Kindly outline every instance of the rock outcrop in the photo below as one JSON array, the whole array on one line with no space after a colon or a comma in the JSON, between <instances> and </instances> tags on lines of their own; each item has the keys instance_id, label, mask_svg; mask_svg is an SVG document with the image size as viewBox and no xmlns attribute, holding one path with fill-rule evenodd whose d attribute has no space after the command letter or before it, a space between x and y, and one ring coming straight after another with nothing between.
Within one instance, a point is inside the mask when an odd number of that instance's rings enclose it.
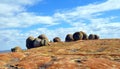
<instances>
[{"instance_id":1,"label":"rock outcrop","mask_svg":"<svg viewBox=\"0 0 120 69\"><path fill-rule=\"evenodd\" d=\"M17 52L1 53L0 56L0 69L120 69L120 39L100 39L98 40L87 40L81 41L81 40L69 42L53 42L52 41L51 46L45 46L29 49L22 52Z\"/></svg>"},{"instance_id":2,"label":"rock outcrop","mask_svg":"<svg viewBox=\"0 0 120 69\"><path fill-rule=\"evenodd\" d=\"M65 38L65 42L69 42L74 41L73 36L72 34L67 34Z\"/></svg>"},{"instance_id":3,"label":"rock outcrop","mask_svg":"<svg viewBox=\"0 0 120 69\"><path fill-rule=\"evenodd\" d=\"M27 49L39 47L48 45L49 43L49 41L47 37L43 34L42 34L37 37L39 38L34 38L33 36L29 36L26 40L26 45Z\"/></svg>"},{"instance_id":4,"label":"rock outcrop","mask_svg":"<svg viewBox=\"0 0 120 69\"><path fill-rule=\"evenodd\" d=\"M61 42L61 39L59 37L55 37L53 40L53 42Z\"/></svg>"},{"instance_id":5,"label":"rock outcrop","mask_svg":"<svg viewBox=\"0 0 120 69\"><path fill-rule=\"evenodd\" d=\"M22 52L22 50L19 46L15 46L17 47L11 48L11 52Z\"/></svg>"}]
</instances>

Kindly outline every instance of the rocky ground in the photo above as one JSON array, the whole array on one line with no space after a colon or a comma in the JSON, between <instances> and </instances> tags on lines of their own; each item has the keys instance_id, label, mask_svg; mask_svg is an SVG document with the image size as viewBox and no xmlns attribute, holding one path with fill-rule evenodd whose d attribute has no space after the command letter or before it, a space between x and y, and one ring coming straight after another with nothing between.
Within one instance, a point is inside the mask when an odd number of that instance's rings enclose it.
<instances>
[{"instance_id":1,"label":"rocky ground","mask_svg":"<svg viewBox=\"0 0 120 69\"><path fill-rule=\"evenodd\" d=\"M45 46L37 48L35 48L23 51L24 52L16 52L10 53L12 52L7 53L4 53L0 54L0 69L120 69L120 39L102 39L98 40L82 40L71 42L62 42L50 43L50 46Z\"/></svg>"}]
</instances>

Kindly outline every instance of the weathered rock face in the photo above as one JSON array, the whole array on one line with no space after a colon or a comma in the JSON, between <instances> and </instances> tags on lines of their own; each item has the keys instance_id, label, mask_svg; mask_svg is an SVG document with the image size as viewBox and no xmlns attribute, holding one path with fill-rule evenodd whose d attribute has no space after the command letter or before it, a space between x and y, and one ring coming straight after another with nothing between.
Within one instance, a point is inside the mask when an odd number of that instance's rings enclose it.
<instances>
[{"instance_id":1,"label":"weathered rock face","mask_svg":"<svg viewBox=\"0 0 120 69\"><path fill-rule=\"evenodd\" d=\"M80 31L83 35L82 41L83 40L87 40L88 38L87 34L85 32L81 31Z\"/></svg>"},{"instance_id":2,"label":"weathered rock face","mask_svg":"<svg viewBox=\"0 0 120 69\"><path fill-rule=\"evenodd\" d=\"M34 44L33 43L35 38L33 36L29 36L26 40L26 46L28 49L33 48L34 48Z\"/></svg>"},{"instance_id":3,"label":"weathered rock face","mask_svg":"<svg viewBox=\"0 0 120 69\"><path fill-rule=\"evenodd\" d=\"M13 52L0 54L0 69L120 69L120 39L101 39L99 40L87 40L83 41L79 40L74 42L63 42L51 43L51 46L44 46L36 48L26 50L22 52Z\"/></svg>"},{"instance_id":4,"label":"weathered rock face","mask_svg":"<svg viewBox=\"0 0 120 69\"><path fill-rule=\"evenodd\" d=\"M26 45L27 49L39 47L48 45L49 43L48 38L43 34L42 34L37 37L39 38L34 38L33 36L29 36L26 40Z\"/></svg>"},{"instance_id":5,"label":"weathered rock face","mask_svg":"<svg viewBox=\"0 0 120 69\"><path fill-rule=\"evenodd\" d=\"M94 37L95 35L95 39L99 39L99 36L95 34Z\"/></svg>"},{"instance_id":6,"label":"weathered rock face","mask_svg":"<svg viewBox=\"0 0 120 69\"><path fill-rule=\"evenodd\" d=\"M61 39L59 37L55 37L53 40L53 42L61 42Z\"/></svg>"},{"instance_id":7,"label":"weathered rock face","mask_svg":"<svg viewBox=\"0 0 120 69\"><path fill-rule=\"evenodd\" d=\"M94 40L95 38L94 34L90 34L88 38L90 40Z\"/></svg>"},{"instance_id":8,"label":"weathered rock face","mask_svg":"<svg viewBox=\"0 0 120 69\"><path fill-rule=\"evenodd\" d=\"M90 40L100 39L99 38L99 36L95 34L90 34L88 38Z\"/></svg>"},{"instance_id":9,"label":"weathered rock face","mask_svg":"<svg viewBox=\"0 0 120 69\"><path fill-rule=\"evenodd\" d=\"M47 39L42 39L40 43L42 47L43 46L47 46L49 43Z\"/></svg>"},{"instance_id":10,"label":"weathered rock face","mask_svg":"<svg viewBox=\"0 0 120 69\"><path fill-rule=\"evenodd\" d=\"M42 34L37 37L40 39L44 39L49 41L46 35L44 34Z\"/></svg>"},{"instance_id":11,"label":"weathered rock face","mask_svg":"<svg viewBox=\"0 0 120 69\"><path fill-rule=\"evenodd\" d=\"M73 37L75 41L78 40L82 40L83 38L83 33L81 32L75 32L73 35Z\"/></svg>"},{"instance_id":12,"label":"weathered rock face","mask_svg":"<svg viewBox=\"0 0 120 69\"><path fill-rule=\"evenodd\" d=\"M73 36L72 34L67 34L65 40L65 42L69 42L74 41Z\"/></svg>"},{"instance_id":13,"label":"weathered rock face","mask_svg":"<svg viewBox=\"0 0 120 69\"><path fill-rule=\"evenodd\" d=\"M40 47L41 45L40 46L41 39L37 38L36 37L33 43L35 49L35 47Z\"/></svg>"},{"instance_id":14,"label":"weathered rock face","mask_svg":"<svg viewBox=\"0 0 120 69\"><path fill-rule=\"evenodd\" d=\"M34 41L34 48L43 46L47 46L49 44L48 40L44 39L42 39L36 38Z\"/></svg>"}]
</instances>

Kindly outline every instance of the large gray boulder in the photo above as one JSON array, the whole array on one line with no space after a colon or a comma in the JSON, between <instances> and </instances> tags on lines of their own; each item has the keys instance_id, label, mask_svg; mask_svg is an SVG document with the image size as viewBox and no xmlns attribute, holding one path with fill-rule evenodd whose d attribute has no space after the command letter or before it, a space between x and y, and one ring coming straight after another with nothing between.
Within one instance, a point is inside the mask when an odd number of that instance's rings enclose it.
<instances>
[{"instance_id":1,"label":"large gray boulder","mask_svg":"<svg viewBox=\"0 0 120 69\"><path fill-rule=\"evenodd\" d=\"M94 34L90 34L88 37L89 40L94 40L95 38Z\"/></svg>"},{"instance_id":2,"label":"large gray boulder","mask_svg":"<svg viewBox=\"0 0 120 69\"><path fill-rule=\"evenodd\" d=\"M61 42L61 39L59 37L55 37L53 40L53 42Z\"/></svg>"},{"instance_id":3,"label":"large gray boulder","mask_svg":"<svg viewBox=\"0 0 120 69\"><path fill-rule=\"evenodd\" d=\"M78 40L82 40L83 36L83 33L81 32L75 32L73 35L73 37L75 41Z\"/></svg>"},{"instance_id":4,"label":"large gray boulder","mask_svg":"<svg viewBox=\"0 0 120 69\"><path fill-rule=\"evenodd\" d=\"M40 45L41 39L37 38L36 37L33 44L35 49L35 47L40 47Z\"/></svg>"},{"instance_id":5,"label":"large gray boulder","mask_svg":"<svg viewBox=\"0 0 120 69\"><path fill-rule=\"evenodd\" d=\"M83 34L83 36L82 40L87 40L88 38L88 36L85 32L81 31L79 32Z\"/></svg>"},{"instance_id":6,"label":"large gray boulder","mask_svg":"<svg viewBox=\"0 0 120 69\"><path fill-rule=\"evenodd\" d=\"M94 34L95 39L99 39L99 36L95 34L95 36Z\"/></svg>"},{"instance_id":7,"label":"large gray boulder","mask_svg":"<svg viewBox=\"0 0 120 69\"><path fill-rule=\"evenodd\" d=\"M34 47L33 43L35 38L33 36L29 36L26 40L26 45L27 49L34 48Z\"/></svg>"},{"instance_id":8,"label":"large gray boulder","mask_svg":"<svg viewBox=\"0 0 120 69\"><path fill-rule=\"evenodd\" d=\"M65 40L67 42L69 42L74 41L73 36L72 34L67 34Z\"/></svg>"},{"instance_id":9,"label":"large gray boulder","mask_svg":"<svg viewBox=\"0 0 120 69\"><path fill-rule=\"evenodd\" d=\"M49 41L46 35L44 34L42 34L37 37L40 39L44 39L48 41Z\"/></svg>"},{"instance_id":10,"label":"large gray boulder","mask_svg":"<svg viewBox=\"0 0 120 69\"><path fill-rule=\"evenodd\" d=\"M47 46L49 44L48 40L44 39L35 38L34 43L34 48L43 46Z\"/></svg>"}]
</instances>

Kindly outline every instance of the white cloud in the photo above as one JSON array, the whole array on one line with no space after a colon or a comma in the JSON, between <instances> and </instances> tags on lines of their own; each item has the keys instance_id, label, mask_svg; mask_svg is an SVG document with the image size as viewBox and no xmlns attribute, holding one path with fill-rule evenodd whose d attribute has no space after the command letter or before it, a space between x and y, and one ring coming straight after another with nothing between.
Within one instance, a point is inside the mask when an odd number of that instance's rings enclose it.
<instances>
[{"instance_id":1,"label":"white cloud","mask_svg":"<svg viewBox=\"0 0 120 69\"><path fill-rule=\"evenodd\" d=\"M99 4L90 4L86 6L80 6L69 10L57 12L55 13L51 16L41 16L37 15L34 13L27 12L26 9L25 5L32 5L36 3L36 1L36 0L21 0L17 1L13 0L2 0L4 1L0 1L0 8L3 8L1 9L0 10L0 30L0 42L3 49L0 50L9 49L17 45L19 45L23 48L25 48L25 41L28 36L32 35L35 37L36 37L41 34L46 34L49 38L51 41L54 37L59 36L63 41L67 33L69 33L73 34L74 32L82 30L83 31L87 32L88 34L93 33L98 34L102 37L100 38L120 38L119 33L120 35L120 22L112 22L112 20L120 16L113 17L115 16L101 17L97 17L100 15L104 15L101 13L105 13L107 11L116 10L120 10L120 0L107 0L106 2ZM63 28L59 27L53 30L51 30L48 28L39 28L23 33L21 32L25 30L24 29L22 30L8 29L11 28L25 28L38 24L52 25L53 26L58 24L64 24L64 23L68 24L72 26L68 28ZM37 0L37 3L39 1ZM61 22L65 22L63 23ZM40 1L42 0L39 0ZM5 30L6 29L8 30Z\"/></svg>"},{"instance_id":2,"label":"white cloud","mask_svg":"<svg viewBox=\"0 0 120 69\"><path fill-rule=\"evenodd\" d=\"M26 38L24 34L23 36L20 32L20 30L1 30L0 33L0 43L1 49L0 50L9 50L13 47L18 46L22 46L22 48L25 48L25 44L24 46L25 42L25 38Z\"/></svg>"},{"instance_id":3,"label":"white cloud","mask_svg":"<svg viewBox=\"0 0 120 69\"><path fill-rule=\"evenodd\" d=\"M0 17L0 22L1 20L0 25L1 27L0 28L20 28L27 27L38 24L52 25L58 24L59 23L55 23L54 19L52 17L48 16L38 16L31 13L19 13L19 14L14 17L15 16L9 17Z\"/></svg>"},{"instance_id":4,"label":"white cloud","mask_svg":"<svg viewBox=\"0 0 120 69\"><path fill-rule=\"evenodd\" d=\"M13 0L2 0L4 1L0 1L0 9L1 7L0 12L0 26L1 26L0 28L17 28L28 27L36 24L40 24L51 25L57 24L54 19L50 16L39 16L34 13L30 12L27 12L26 9L25 5L32 5L38 2L39 1L43 1L41 0L17 0L19 1Z\"/></svg>"},{"instance_id":5,"label":"white cloud","mask_svg":"<svg viewBox=\"0 0 120 69\"><path fill-rule=\"evenodd\" d=\"M67 23L72 25L73 27L74 29L74 27L78 29L73 31L82 30L88 30L85 32L92 33L96 33L100 35L101 35L102 38L114 38L114 37L118 38L116 37L120 38L119 35L120 31L119 30L120 22L113 22L111 21L115 19L115 16L109 16L105 18L106 17L97 17L100 15L104 15L101 13L105 13L107 11L116 10L120 10L120 0L107 0L106 2L99 4L90 4L86 6L80 6L67 11L64 11L55 13L55 15L54 16L59 19L57 20L60 21L62 20ZM117 31L119 32L117 33L113 32L111 32L111 30L113 31ZM113 35L108 35L111 34ZM114 35L116 36L111 36ZM67 30L66 28L65 30Z\"/></svg>"},{"instance_id":6,"label":"white cloud","mask_svg":"<svg viewBox=\"0 0 120 69\"><path fill-rule=\"evenodd\" d=\"M0 15L4 16L8 16L12 15L12 16L18 13L26 11L25 10L25 6L28 5L32 5L38 2L43 1L41 0L16 0L18 1L14 0L0 0Z\"/></svg>"},{"instance_id":7,"label":"white cloud","mask_svg":"<svg viewBox=\"0 0 120 69\"><path fill-rule=\"evenodd\" d=\"M1 0L0 3L10 4L21 5L30 5L41 1L43 0L16 0L18 1L14 0Z\"/></svg>"}]
</instances>

